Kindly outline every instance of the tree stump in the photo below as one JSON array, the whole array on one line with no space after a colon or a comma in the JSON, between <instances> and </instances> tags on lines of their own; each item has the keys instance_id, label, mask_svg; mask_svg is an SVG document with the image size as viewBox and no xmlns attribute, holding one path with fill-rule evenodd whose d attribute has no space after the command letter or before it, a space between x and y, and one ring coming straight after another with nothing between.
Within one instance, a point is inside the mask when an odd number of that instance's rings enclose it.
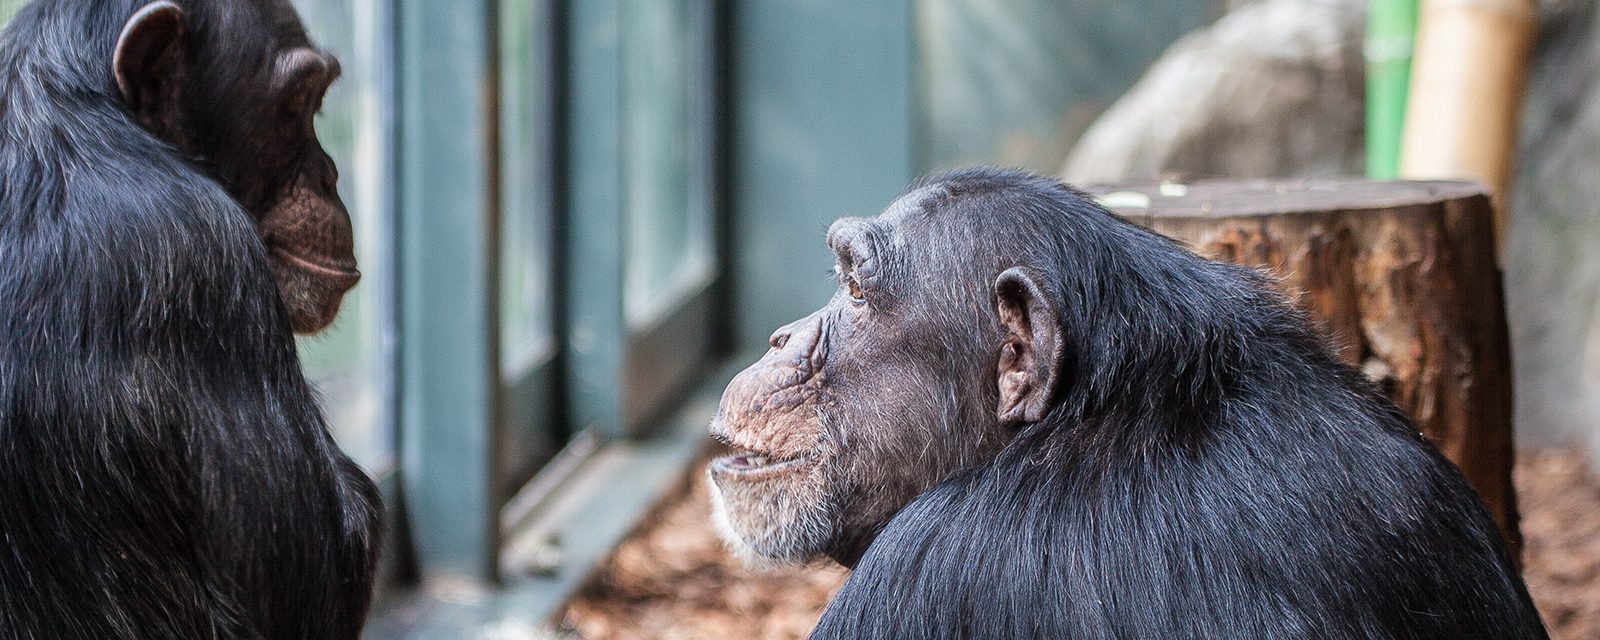
<instances>
[{"instance_id":1,"label":"tree stump","mask_svg":"<svg viewBox=\"0 0 1600 640\"><path fill-rule=\"evenodd\" d=\"M1496 264L1494 214L1483 188L1460 182L1375 182L1355 180L1297 180L1293 181L1213 182L1131 189L1104 187L1090 189L1105 205L1134 222L1180 240L1207 257L1267 269L1281 279L1285 290L1331 335L1343 358L1371 377L1451 461L1460 467L1498 522L1515 552L1521 545L1512 479L1513 449L1511 366L1500 272Z\"/></svg>"}]
</instances>

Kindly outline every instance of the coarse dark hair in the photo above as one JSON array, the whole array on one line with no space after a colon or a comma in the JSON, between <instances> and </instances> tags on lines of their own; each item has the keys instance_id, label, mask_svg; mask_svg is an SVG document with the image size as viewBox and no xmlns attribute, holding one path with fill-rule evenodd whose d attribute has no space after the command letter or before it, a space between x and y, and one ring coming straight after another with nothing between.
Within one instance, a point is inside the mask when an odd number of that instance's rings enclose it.
<instances>
[{"instance_id":1,"label":"coarse dark hair","mask_svg":"<svg viewBox=\"0 0 1600 640\"><path fill-rule=\"evenodd\" d=\"M144 3L131 0L38 0L23 8L0 36L0 639L228 639L357 638L370 602L381 505L372 482L335 444L296 354L294 338L253 219L228 192L205 158L187 156L141 127L121 104L110 61L123 25ZM253 3L184 0L183 7L202 26L249 9ZM212 32L201 26L190 36L227 38L238 48L271 42L265 35Z\"/></svg>"},{"instance_id":2,"label":"coarse dark hair","mask_svg":"<svg viewBox=\"0 0 1600 640\"><path fill-rule=\"evenodd\" d=\"M1546 638L1546 633L1498 529L1464 478L1370 382L1338 359L1306 319L1257 271L1200 258L1173 241L1123 220L1061 182L1022 173L981 167L931 178L930 214L985 221L1006 231L1006 254L1043 277L1064 347L1052 407L1044 419L1025 425L993 460L955 474L918 497L893 518L867 551L813 634L812 638L1428 638Z\"/></svg>"}]
</instances>

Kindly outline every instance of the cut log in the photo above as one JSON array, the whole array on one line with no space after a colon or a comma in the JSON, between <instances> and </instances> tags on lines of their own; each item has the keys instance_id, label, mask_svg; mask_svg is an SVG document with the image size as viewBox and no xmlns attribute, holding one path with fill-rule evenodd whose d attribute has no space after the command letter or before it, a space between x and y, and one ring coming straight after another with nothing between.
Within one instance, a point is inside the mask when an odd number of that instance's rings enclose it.
<instances>
[{"instance_id":1,"label":"cut log","mask_svg":"<svg viewBox=\"0 0 1600 640\"><path fill-rule=\"evenodd\" d=\"M1355 180L1298 180L1294 181L1212 182L1144 188L1089 188L1105 205L1131 220L1182 241L1209 258L1265 268L1282 280L1283 287L1331 336L1343 359L1367 373L1465 475L1497 520L1514 550L1520 548L1517 511L1512 486L1513 446L1511 367L1501 279L1495 256L1494 213L1485 191L1475 184L1454 182L1378 182Z\"/></svg>"}]
</instances>

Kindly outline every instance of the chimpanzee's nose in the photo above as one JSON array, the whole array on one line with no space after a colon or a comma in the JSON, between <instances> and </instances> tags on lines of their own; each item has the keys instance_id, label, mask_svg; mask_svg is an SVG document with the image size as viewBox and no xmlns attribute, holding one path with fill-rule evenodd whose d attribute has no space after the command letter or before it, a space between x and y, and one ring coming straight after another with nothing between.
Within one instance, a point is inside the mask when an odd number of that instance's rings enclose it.
<instances>
[{"instance_id":1,"label":"chimpanzee's nose","mask_svg":"<svg viewBox=\"0 0 1600 640\"><path fill-rule=\"evenodd\" d=\"M820 360L823 354L819 352L819 344L825 331L821 314L815 313L777 329L768 340L773 350L763 359L810 371L821 363L812 361L813 358Z\"/></svg>"},{"instance_id":2,"label":"chimpanzee's nose","mask_svg":"<svg viewBox=\"0 0 1600 640\"><path fill-rule=\"evenodd\" d=\"M776 350L783 350L789 345L792 336L801 335L812 343L805 346L806 351L810 351L814 345L814 339L821 329L819 315L814 313L777 329L769 338L769 345Z\"/></svg>"}]
</instances>

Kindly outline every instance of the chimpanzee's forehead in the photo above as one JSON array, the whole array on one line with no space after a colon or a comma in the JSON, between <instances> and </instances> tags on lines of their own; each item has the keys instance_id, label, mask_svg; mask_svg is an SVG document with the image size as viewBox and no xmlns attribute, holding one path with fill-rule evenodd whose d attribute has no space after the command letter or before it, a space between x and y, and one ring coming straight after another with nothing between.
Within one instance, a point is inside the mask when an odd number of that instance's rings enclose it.
<instances>
[{"instance_id":1,"label":"chimpanzee's forehead","mask_svg":"<svg viewBox=\"0 0 1600 640\"><path fill-rule=\"evenodd\" d=\"M1008 207L1002 205L1010 192L997 189L980 190L958 189L953 185L942 183L933 183L910 190L895 200L879 217L887 223L899 226L932 223L959 228L966 228L993 223L997 217L1006 215Z\"/></svg>"},{"instance_id":2,"label":"chimpanzee's forehead","mask_svg":"<svg viewBox=\"0 0 1600 640\"><path fill-rule=\"evenodd\" d=\"M869 218L843 218L830 227L828 243L835 251L852 254L857 261L869 256L879 268L891 270L900 265L914 264L926 270L946 271L992 249L990 240L994 231L981 228L983 221L969 212L956 210L971 208L953 206L956 201L948 190L935 185L915 189L898 198L877 216Z\"/></svg>"},{"instance_id":3,"label":"chimpanzee's forehead","mask_svg":"<svg viewBox=\"0 0 1600 640\"><path fill-rule=\"evenodd\" d=\"M269 15L276 26L283 30L295 30L303 32L305 29L298 13L292 4L286 0L271 0L269 4Z\"/></svg>"},{"instance_id":4,"label":"chimpanzee's forehead","mask_svg":"<svg viewBox=\"0 0 1600 640\"><path fill-rule=\"evenodd\" d=\"M921 244L930 241L949 243L956 240L991 236L995 234L996 217L1005 215L1005 211L986 211L997 207L989 207L978 201L982 196L968 194L956 195L939 183L913 189L895 200L880 215L873 219L881 234L894 237L898 240Z\"/></svg>"},{"instance_id":5,"label":"chimpanzee's forehead","mask_svg":"<svg viewBox=\"0 0 1600 640\"><path fill-rule=\"evenodd\" d=\"M891 224L898 224L909 218L924 216L928 214L930 208L934 207L942 192L937 186L924 186L912 190L900 196L883 211L879 218Z\"/></svg>"},{"instance_id":6,"label":"chimpanzee's forehead","mask_svg":"<svg viewBox=\"0 0 1600 640\"><path fill-rule=\"evenodd\" d=\"M218 35L234 41L244 38L266 38L277 48L299 47L309 44L305 29L298 13L290 0L251 0L246 2L209 0L201 4L205 13L211 16L210 22L220 29Z\"/></svg>"},{"instance_id":7,"label":"chimpanzee's forehead","mask_svg":"<svg viewBox=\"0 0 1600 640\"><path fill-rule=\"evenodd\" d=\"M308 37L304 26L298 13L292 4L287 0L263 0L262 15L264 20L270 23L274 33L278 35L280 40L287 38L295 41L281 43L290 46L298 46L307 44Z\"/></svg>"}]
</instances>

